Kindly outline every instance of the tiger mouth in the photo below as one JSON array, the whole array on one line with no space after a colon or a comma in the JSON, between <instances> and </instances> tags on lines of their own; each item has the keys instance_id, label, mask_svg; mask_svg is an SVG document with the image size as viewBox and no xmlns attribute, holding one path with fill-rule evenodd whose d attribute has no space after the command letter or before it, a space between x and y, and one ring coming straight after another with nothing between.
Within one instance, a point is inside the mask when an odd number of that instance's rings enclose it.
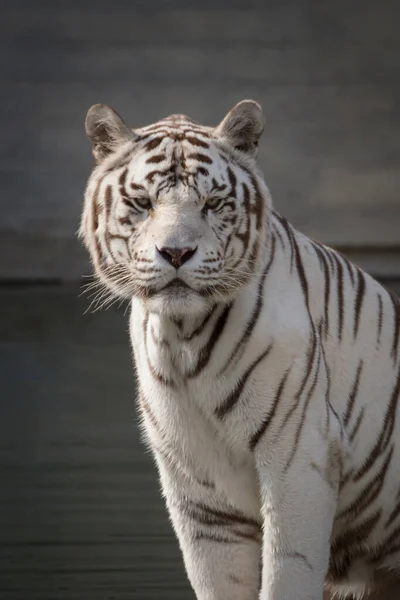
<instances>
[{"instance_id":1,"label":"tiger mouth","mask_svg":"<svg viewBox=\"0 0 400 600\"><path fill-rule=\"evenodd\" d=\"M191 293L204 298L214 298L216 293L221 297L225 292L231 291L222 284L206 285L197 289L192 287L177 276L161 288L152 287L142 288L138 294L144 299L149 299L159 295L168 295L168 291L171 298L187 297Z\"/></svg>"},{"instance_id":2,"label":"tiger mouth","mask_svg":"<svg viewBox=\"0 0 400 600\"><path fill-rule=\"evenodd\" d=\"M179 278L175 278L163 287L160 291L162 291L168 289L193 289L181 279Z\"/></svg>"},{"instance_id":3,"label":"tiger mouth","mask_svg":"<svg viewBox=\"0 0 400 600\"><path fill-rule=\"evenodd\" d=\"M148 298L154 297L159 294L163 294L165 292L171 291L171 294L174 294L174 292L177 294L187 292L185 293L192 292L196 292L192 288L181 279L179 278L175 278L161 288L148 288L145 290L143 290L143 295Z\"/></svg>"}]
</instances>

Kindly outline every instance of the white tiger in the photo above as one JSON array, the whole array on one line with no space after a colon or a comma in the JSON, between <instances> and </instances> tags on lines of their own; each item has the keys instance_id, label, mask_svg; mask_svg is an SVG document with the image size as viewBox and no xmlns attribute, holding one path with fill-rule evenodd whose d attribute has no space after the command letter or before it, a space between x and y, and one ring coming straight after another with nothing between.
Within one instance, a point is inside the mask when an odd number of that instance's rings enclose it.
<instances>
[{"instance_id":1,"label":"white tiger","mask_svg":"<svg viewBox=\"0 0 400 600\"><path fill-rule=\"evenodd\" d=\"M257 143L264 127L261 107L253 101L244 101L235 106L217 128L205 127L180 114L132 132L113 110L103 105L94 105L87 114L86 127L98 163L88 182L81 231L99 279L115 294L131 299L130 331L139 384L139 405L147 438L157 462L166 503L182 552L189 580L199 600L321 600L325 584L340 593L362 594L380 571L400 567L400 458L398 404L400 388L399 340L400 306L396 298L340 254L300 234L272 208L270 194L256 166Z\"/></svg>"}]
</instances>

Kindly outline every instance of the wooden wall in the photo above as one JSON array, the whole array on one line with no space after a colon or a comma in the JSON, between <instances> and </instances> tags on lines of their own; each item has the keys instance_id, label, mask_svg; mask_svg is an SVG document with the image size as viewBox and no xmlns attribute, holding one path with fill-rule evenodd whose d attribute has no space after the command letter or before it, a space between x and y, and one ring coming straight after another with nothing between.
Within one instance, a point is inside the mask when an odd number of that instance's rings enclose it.
<instances>
[{"instance_id":1,"label":"wooden wall","mask_svg":"<svg viewBox=\"0 0 400 600\"><path fill-rule=\"evenodd\" d=\"M89 105L100 101L112 105L133 126L141 126L173 112L183 112L206 124L217 123L234 103L248 96L262 102L268 120L259 157L277 208L304 232L343 249L358 262L380 275L400 276L400 38L399 34L400 4L397 0L262 0L134 0L68 0L3 0L0 24L1 69L0 122L1 133L0 160L1 178L0 279L76 279L89 270L87 258L76 239L84 185L93 162L82 124Z\"/></svg>"}]
</instances>

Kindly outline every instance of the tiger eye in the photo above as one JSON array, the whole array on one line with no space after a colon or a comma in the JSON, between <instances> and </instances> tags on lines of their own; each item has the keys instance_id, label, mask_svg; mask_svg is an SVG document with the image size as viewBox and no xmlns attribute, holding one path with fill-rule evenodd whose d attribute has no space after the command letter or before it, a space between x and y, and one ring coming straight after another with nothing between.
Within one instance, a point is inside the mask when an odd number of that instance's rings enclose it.
<instances>
[{"instance_id":1,"label":"tiger eye","mask_svg":"<svg viewBox=\"0 0 400 600\"><path fill-rule=\"evenodd\" d=\"M212 210L215 210L220 207L223 201L223 199L216 197L212 198L210 198L206 200L205 204L205 208L208 208Z\"/></svg>"},{"instance_id":2,"label":"tiger eye","mask_svg":"<svg viewBox=\"0 0 400 600\"><path fill-rule=\"evenodd\" d=\"M152 205L151 201L147 198L135 198L134 201L135 204L140 208L144 210L150 210L152 209Z\"/></svg>"}]
</instances>

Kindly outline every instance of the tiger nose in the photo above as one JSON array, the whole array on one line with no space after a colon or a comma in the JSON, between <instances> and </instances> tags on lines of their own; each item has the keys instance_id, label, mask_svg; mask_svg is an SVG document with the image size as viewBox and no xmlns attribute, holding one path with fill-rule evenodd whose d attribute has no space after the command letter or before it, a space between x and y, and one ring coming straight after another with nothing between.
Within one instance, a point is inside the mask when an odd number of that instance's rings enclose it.
<instances>
[{"instance_id":1,"label":"tiger nose","mask_svg":"<svg viewBox=\"0 0 400 600\"><path fill-rule=\"evenodd\" d=\"M159 248L156 246L158 253L170 264L174 267L179 268L193 256L197 249L197 245L195 248L185 247L181 248L173 247L163 247Z\"/></svg>"}]
</instances>

